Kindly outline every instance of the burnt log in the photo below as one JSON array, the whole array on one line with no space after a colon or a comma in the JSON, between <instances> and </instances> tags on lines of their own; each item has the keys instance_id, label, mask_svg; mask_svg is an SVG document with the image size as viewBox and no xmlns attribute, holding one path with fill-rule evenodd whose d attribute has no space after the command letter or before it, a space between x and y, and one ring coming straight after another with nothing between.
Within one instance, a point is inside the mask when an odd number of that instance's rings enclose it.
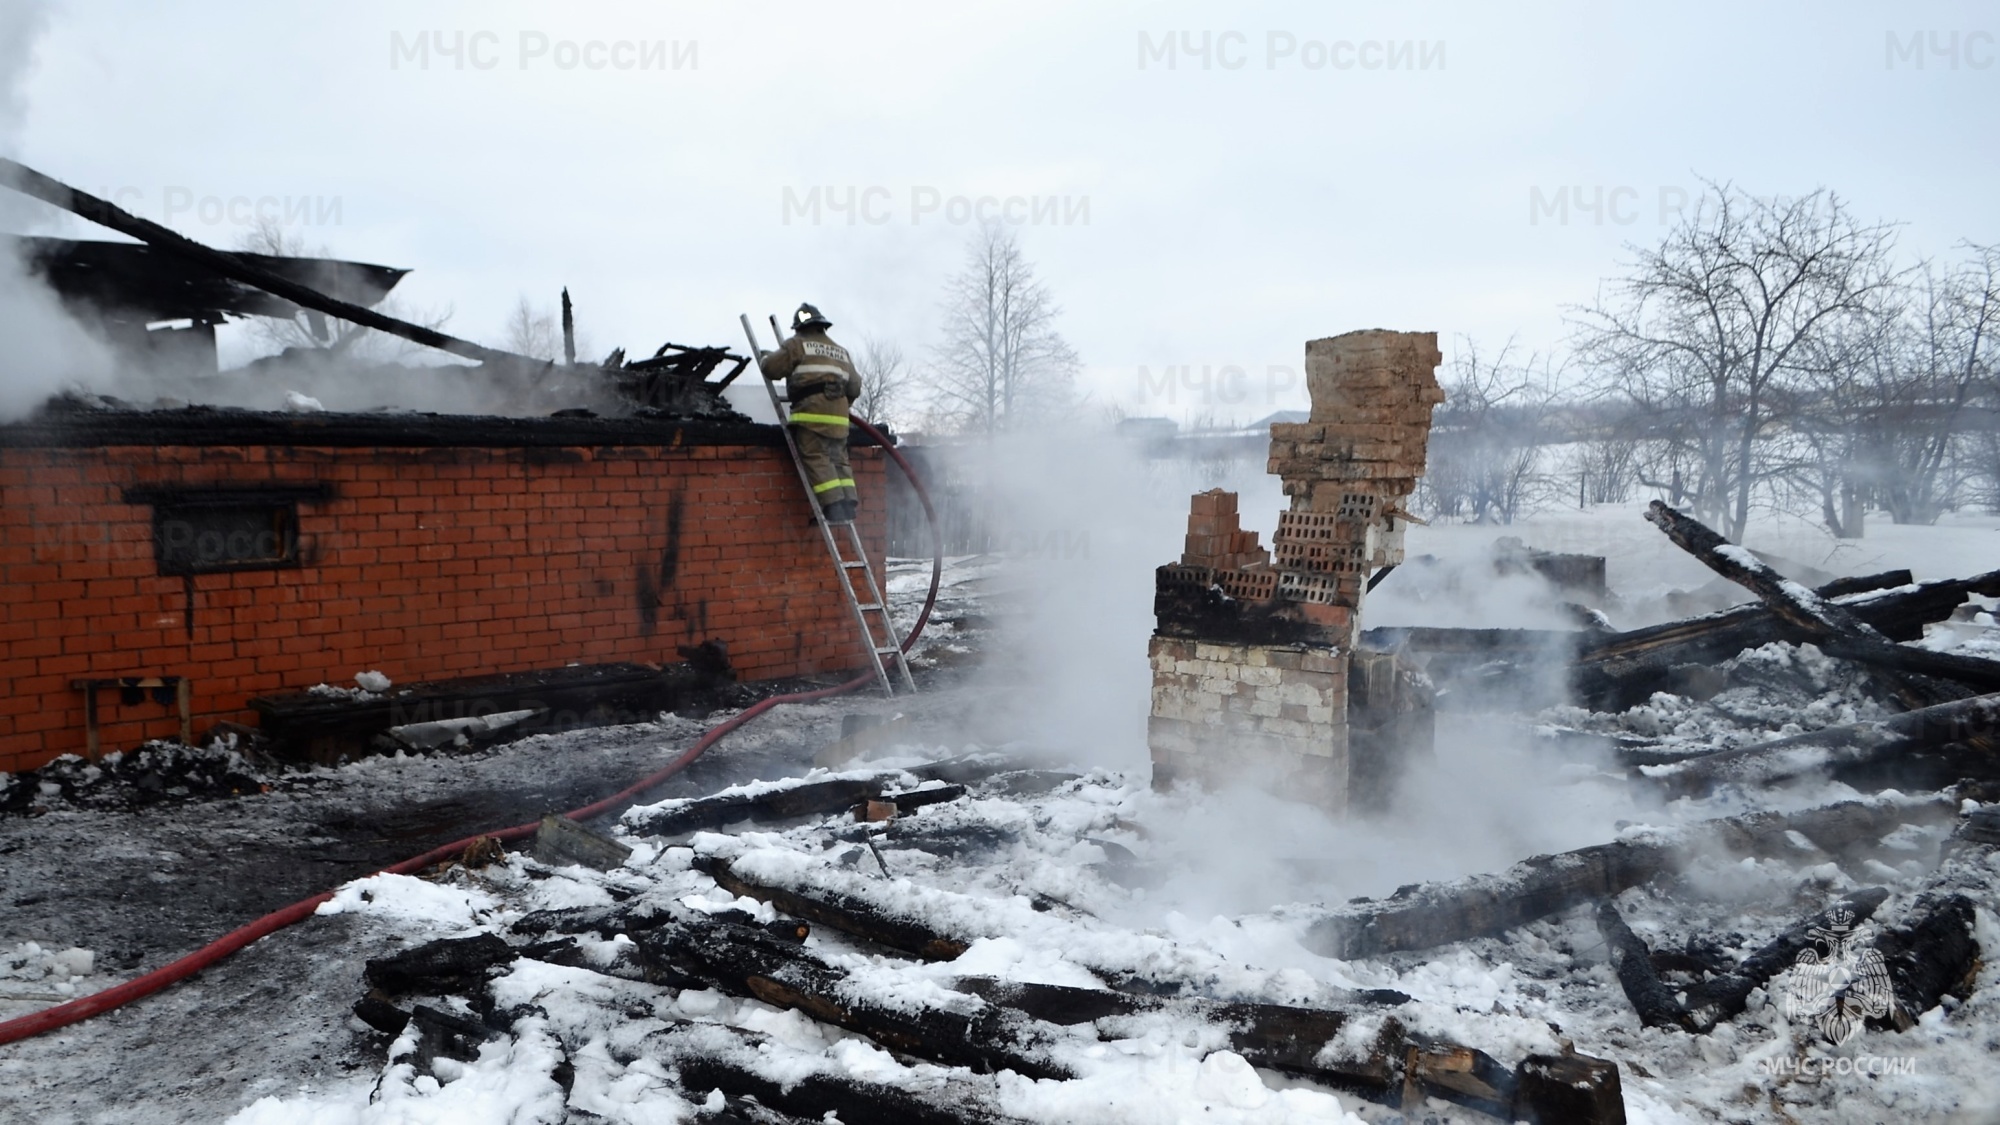
<instances>
[{"instance_id":1,"label":"burnt log","mask_svg":"<svg viewBox=\"0 0 2000 1125\"><path fill-rule=\"evenodd\" d=\"M1766 985L1772 977L1796 964L1801 953L1815 941L1815 934L1837 925L1852 925L1868 919L1888 896L1886 889L1877 887L1856 891L1808 919L1790 927L1741 962L1734 970L1694 985L1687 990L1685 1029L1701 1035L1744 1011L1751 992Z\"/></svg>"},{"instance_id":2,"label":"burnt log","mask_svg":"<svg viewBox=\"0 0 2000 1125\"><path fill-rule=\"evenodd\" d=\"M1157 997L1120 992L960 977L953 986L1045 1022L1069 1026L1162 1012L1178 1026L1194 1020L1228 1030L1230 1048L1253 1066L1302 1078L1390 1106L1413 1105L1431 1095L1505 1118L1514 1103L1514 1073L1485 1052L1460 1045L1408 1033L1395 1018L1388 1019L1368 1050L1351 1053L1335 1048L1351 1016L1343 1011L1257 1003ZM1410 998L1398 992L1371 1002L1404 1003ZM1114 1035L1139 1029L1109 1027Z\"/></svg>"},{"instance_id":3,"label":"burnt log","mask_svg":"<svg viewBox=\"0 0 2000 1125\"><path fill-rule=\"evenodd\" d=\"M1703 822L1680 829L1527 859L1500 873L1402 888L1385 901L1362 900L1331 909L1310 925L1302 943L1321 956L1349 959L1427 948L1499 933L1594 900L1610 898L1705 855L1742 856L1786 854L1795 850L1789 834L1798 833L1823 850L1834 852L1858 840L1874 839L1905 823L1942 823L1956 817L1957 797L1945 792L1916 800L1885 799L1845 802L1787 814L1765 812Z\"/></svg>"},{"instance_id":4,"label":"burnt log","mask_svg":"<svg viewBox=\"0 0 2000 1125\"><path fill-rule=\"evenodd\" d=\"M410 1013L403 1011L382 996L380 992L372 990L353 1006L352 1011L362 1021L385 1035L395 1036L402 1032L411 1018Z\"/></svg>"},{"instance_id":5,"label":"burnt log","mask_svg":"<svg viewBox=\"0 0 2000 1125\"><path fill-rule=\"evenodd\" d=\"M698 861L696 865L726 891L767 902L784 913L929 961L952 961L970 948L970 940L937 932L918 920L891 914L866 899L827 888L813 888L810 893L784 887L761 884L737 875L726 860L710 858Z\"/></svg>"},{"instance_id":6,"label":"burnt log","mask_svg":"<svg viewBox=\"0 0 2000 1125\"><path fill-rule=\"evenodd\" d=\"M1593 663L1676 649L1690 662L1730 655L1741 650L1728 648L1738 635L1747 640L1762 636L1743 648L1785 638L1770 610L1758 601L1695 617L1686 618L1585 640L1578 654L1579 663ZM1910 633L1908 622L1941 609L1945 617L1965 599L1964 584L1954 581L1923 584L1912 589L1914 577L1909 570L1894 570L1871 575L1839 579L1815 588L1815 593L1827 600L1840 600L1864 619L1881 617L1878 629L1901 640L1917 639L1921 632Z\"/></svg>"},{"instance_id":7,"label":"burnt log","mask_svg":"<svg viewBox=\"0 0 2000 1125\"><path fill-rule=\"evenodd\" d=\"M1906 922L1886 930L1871 943L1883 960L1893 991L1893 1003L1887 1016L1869 1023L1905 1033L1946 995L1968 996L1981 959L1975 929L1975 904L1965 895L1955 893L1921 899Z\"/></svg>"},{"instance_id":8,"label":"burnt log","mask_svg":"<svg viewBox=\"0 0 2000 1125\"><path fill-rule=\"evenodd\" d=\"M816 1019L867 1036L888 1049L984 1073L1007 1069L1031 1078L1065 1079L1073 1076L1066 1067L1053 1061L1045 1047L1053 1037L1038 1022L1023 1014L973 998L956 1007L880 1004L847 983L847 975L795 943L778 938L757 927L712 921L704 924L672 925L648 932L639 940L648 955L725 992L800 1011Z\"/></svg>"},{"instance_id":9,"label":"burnt log","mask_svg":"<svg viewBox=\"0 0 2000 1125\"><path fill-rule=\"evenodd\" d=\"M141 219L105 200L80 191L14 161L0 158L0 184L129 236L158 251L202 266L221 276L260 289L304 308L477 361L537 368L549 366L548 362L506 351L485 347L336 298L255 264L238 255L210 248L149 220Z\"/></svg>"},{"instance_id":10,"label":"burnt log","mask_svg":"<svg viewBox=\"0 0 2000 1125\"><path fill-rule=\"evenodd\" d=\"M913 769L857 777L853 775L816 780L797 779L749 792L730 792L658 805L626 815L626 824L635 832L663 837L713 829L739 821L770 822L845 811L870 800L883 799L894 803L900 813L964 796L966 785L998 774L1020 770L1020 763L994 756L979 755L951 759ZM893 792L889 790L912 775L922 781L941 781L943 785Z\"/></svg>"},{"instance_id":11,"label":"burnt log","mask_svg":"<svg viewBox=\"0 0 2000 1125\"><path fill-rule=\"evenodd\" d=\"M1655 967L1652 951L1628 926L1610 898L1599 903L1596 915L1597 928L1606 941L1612 967L1624 991L1644 1026L1688 1028L1688 1011L1661 979Z\"/></svg>"},{"instance_id":12,"label":"burnt log","mask_svg":"<svg viewBox=\"0 0 2000 1125\"><path fill-rule=\"evenodd\" d=\"M1404 1081L1406 1052L1414 1043L1394 1018L1385 1022L1383 1033L1370 1051L1353 1058L1332 1058L1324 1049L1337 1040L1351 1017L1343 1011L1268 1004L1164 997L1125 992L961 976L952 986L1045 1023L1067 1027L1163 1011L1180 1021L1197 1020L1228 1029L1231 1048L1253 1065L1305 1078L1394 1106ZM1356 995L1363 1004L1406 1004L1410 997L1384 989ZM1454 1044L1426 1043L1439 1052L1459 1050ZM1426 1083L1426 1092L1445 1096L1441 1084Z\"/></svg>"},{"instance_id":13,"label":"burnt log","mask_svg":"<svg viewBox=\"0 0 2000 1125\"><path fill-rule=\"evenodd\" d=\"M1664 623L1582 642L1569 673L1570 690L1578 700L1598 710L1617 711L1646 701L1655 691L1673 691L1677 669L1712 666L1748 650L1778 641L1805 642L1813 638L1790 627L1759 602L1699 617ZM1850 612L1894 642L1921 640L1925 625L1944 620L1972 593L2000 596L2000 570L1967 579L1955 579L1912 585L1908 571L1893 571L1820 585L1814 592Z\"/></svg>"},{"instance_id":14,"label":"burnt log","mask_svg":"<svg viewBox=\"0 0 2000 1125\"><path fill-rule=\"evenodd\" d=\"M1829 728L1641 769L1640 773L1672 797L1704 794L1721 784L1766 785L1815 771L1865 767L1955 745L1990 758L2000 749L2000 692L1916 709L1873 722Z\"/></svg>"},{"instance_id":15,"label":"burnt log","mask_svg":"<svg viewBox=\"0 0 2000 1125\"><path fill-rule=\"evenodd\" d=\"M881 799L893 805L899 815L908 814L920 808L953 801L965 796L967 790L964 785L947 783L930 787L882 794Z\"/></svg>"},{"instance_id":16,"label":"burnt log","mask_svg":"<svg viewBox=\"0 0 2000 1125\"><path fill-rule=\"evenodd\" d=\"M1472 1108L1489 1115L1511 1120L1517 1116L1518 1076L1482 1051L1453 1045L1430 1043L1412 1045L1405 1051L1404 1088L1399 1104L1413 1109L1421 1105L1424 1097L1433 1096Z\"/></svg>"},{"instance_id":17,"label":"burnt log","mask_svg":"<svg viewBox=\"0 0 2000 1125\"><path fill-rule=\"evenodd\" d=\"M700 1101L707 1091L720 1090L729 1099L753 1099L759 1106L815 1122L832 1118L849 1125L1013 1125L1020 1122L995 1108L996 1096L990 1082L950 1078L913 1088L860 1079L826 1069L801 1074L779 1071L764 1064L766 1037L712 1024L687 1024L648 1037L644 1042L647 1053L668 1062L692 1101Z\"/></svg>"},{"instance_id":18,"label":"burnt log","mask_svg":"<svg viewBox=\"0 0 2000 1125\"><path fill-rule=\"evenodd\" d=\"M887 775L864 778L838 778L785 785L753 793L725 793L628 814L625 821L633 832L657 836L673 836L717 828L741 821L768 822L843 811L881 795L891 779Z\"/></svg>"},{"instance_id":19,"label":"burnt log","mask_svg":"<svg viewBox=\"0 0 2000 1125\"><path fill-rule=\"evenodd\" d=\"M1779 574L1748 551L1730 542L1702 523L1656 500L1652 502L1645 516L1676 543L1714 571L1754 592L1777 618L1821 647L1824 652L1882 669L1891 680L1900 699L1913 708L1947 701L1958 694L1932 680L1964 685L1978 691L2000 691L2000 662L1898 645L1846 608Z\"/></svg>"},{"instance_id":20,"label":"burnt log","mask_svg":"<svg viewBox=\"0 0 2000 1125\"><path fill-rule=\"evenodd\" d=\"M1517 1070L1518 1093L1513 1118L1534 1125L1622 1125L1626 1121L1620 1077L1616 1063L1575 1053L1553 1056L1528 1056Z\"/></svg>"},{"instance_id":21,"label":"burnt log","mask_svg":"<svg viewBox=\"0 0 2000 1125\"><path fill-rule=\"evenodd\" d=\"M497 934L484 933L470 937L437 939L383 958L367 960L363 976L371 987L389 995L417 992L440 995L482 992L492 970L515 960L519 952Z\"/></svg>"}]
</instances>

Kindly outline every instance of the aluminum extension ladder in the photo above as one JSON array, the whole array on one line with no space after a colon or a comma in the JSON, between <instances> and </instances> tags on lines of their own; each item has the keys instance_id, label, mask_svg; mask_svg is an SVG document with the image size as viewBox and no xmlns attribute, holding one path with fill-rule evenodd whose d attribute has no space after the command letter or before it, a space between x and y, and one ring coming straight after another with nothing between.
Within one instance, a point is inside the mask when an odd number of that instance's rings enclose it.
<instances>
[{"instance_id":1,"label":"aluminum extension ladder","mask_svg":"<svg viewBox=\"0 0 2000 1125\"><path fill-rule=\"evenodd\" d=\"M836 568L837 583L849 607L879 685L888 697L897 695L886 665L893 663L904 692L915 693L916 689L906 655L898 642L883 592L869 563L861 535L854 520L830 524L812 486L801 455L788 424L789 413L770 379L762 378L803 489L813 507L815 519L827 551ZM739 316L754 358L764 355L747 315ZM783 335L775 317L770 318L775 341L782 347ZM842 528L852 557L844 553L835 526ZM880 637L870 617L871 613L880 624ZM854 575L858 571L862 580L858 591Z\"/></svg>"}]
</instances>

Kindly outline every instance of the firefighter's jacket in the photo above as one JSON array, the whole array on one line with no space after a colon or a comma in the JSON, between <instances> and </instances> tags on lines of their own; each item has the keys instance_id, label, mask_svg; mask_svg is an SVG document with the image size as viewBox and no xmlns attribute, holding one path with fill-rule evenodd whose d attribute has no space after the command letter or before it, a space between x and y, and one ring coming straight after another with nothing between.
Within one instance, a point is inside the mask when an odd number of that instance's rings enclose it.
<instances>
[{"instance_id":1,"label":"firefighter's jacket","mask_svg":"<svg viewBox=\"0 0 2000 1125\"><path fill-rule=\"evenodd\" d=\"M794 334L776 351L763 356L760 366L766 380L784 379L792 422L829 437L843 437L848 433L850 402L861 394L862 383L847 350L830 340L823 331L807 329Z\"/></svg>"}]
</instances>

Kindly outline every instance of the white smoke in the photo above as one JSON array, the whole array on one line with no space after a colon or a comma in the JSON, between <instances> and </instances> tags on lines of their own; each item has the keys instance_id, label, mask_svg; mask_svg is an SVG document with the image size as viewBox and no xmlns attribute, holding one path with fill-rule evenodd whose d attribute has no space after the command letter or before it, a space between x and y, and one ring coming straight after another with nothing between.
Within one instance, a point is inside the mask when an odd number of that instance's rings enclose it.
<instances>
[{"instance_id":1,"label":"white smoke","mask_svg":"<svg viewBox=\"0 0 2000 1125\"><path fill-rule=\"evenodd\" d=\"M1007 741L1059 763L1120 769L1141 786L1151 774L1146 733L1152 679L1145 652L1153 627L1154 568L1181 556L1191 494L1216 486L1238 492L1242 527L1260 532L1266 547L1285 500L1261 457L1209 462L1148 458L1132 443L1081 429L1007 435L995 440L968 471L997 495L998 545L1010 558L983 600L999 632L981 669L975 714L963 715L964 729L984 743ZM1134 846L1159 881L1130 904L1130 922L1152 926L1175 910L1194 919L1268 909L1278 904L1387 894L1400 884L1498 870L1531 854L1577 847L1614 837L1619 822L1652 816L1626 787L1594 784L1536 742L1521 699L1495 698L1477 709L1440 712L1435 761L1411 769L1390 809L1341 817L1261 792L1249 782L1217 792L1182 791L1139 798L1134 817L1149 834ZM1504 624L1573 628L1552 606L1558 598L1538 576L1498 576L1484 543L1445 564L1456 580L1446 597L1388 602L1394 624L1464 625L1468 607L1480 607L1481 624L1501 624L1495 605L1510 604L1525 619Z\"/></svg>"},{"instance_id":2,"label":"white smoke","mask_svg":"<svg viewBox=\"0 0 2000 1125\"><path fill-rule=\"evenodd\" d=\"M53 293L9 252L0 250L0 421L17 419L66 387L102 385L112 372L109 351L66 314ZM26 80L35 66L36 48L48 26L50 6L40 0L11 0L0 7L0 155L15 157L27 111ZM46 209L14 192L0 189L0 231L25 234L46 219Z\"/></svg>"}]
</instances>

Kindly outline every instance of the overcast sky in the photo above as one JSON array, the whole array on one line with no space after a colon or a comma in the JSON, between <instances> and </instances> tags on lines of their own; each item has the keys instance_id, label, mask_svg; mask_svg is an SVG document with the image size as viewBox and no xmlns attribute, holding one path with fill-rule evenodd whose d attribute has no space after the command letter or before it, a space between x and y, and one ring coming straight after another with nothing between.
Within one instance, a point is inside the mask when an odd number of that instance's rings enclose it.
<instances>
[{"instance_id":1,"label":"overcast sky","mask_svg":"<svg viewBox=\"0 0 2000 1125\"><path fill-rule=\"evenodd\" d=\"M31 165L214 245L234 245L259 199L330 254L413 269L398 293L414 307L453 309L449 331L493 343L520 295L551 306L567 284L591 347L649 352L660 342L741 344L735 320L818 302L846 337L887 336L919 354L933 341L939 285L961 260L976 201L1017 226L1026 252L1055 292L1096 400L1147 415L1207 408L1246 419L1303 402L1303 389L1263 388L1269 365L1297 366L1305 339L1375 326L1549 348L1563 337L1563 311L1616 271L1624 243L1656 240L1663 210L1718 177L1761 195L1836 188L1862 217L1902 220L1909 252L1947 253L1956 240L2000 241L1995 203L2000 14L1991 4L1089 4L1062 3L160 4L68 1L54 4L34 49L13 153ZM1209 401L1185 386L1167 403L1156 374L1166 365L1238 365L1252 373L1245 402Z\"/></svg>"}]
</instances>

